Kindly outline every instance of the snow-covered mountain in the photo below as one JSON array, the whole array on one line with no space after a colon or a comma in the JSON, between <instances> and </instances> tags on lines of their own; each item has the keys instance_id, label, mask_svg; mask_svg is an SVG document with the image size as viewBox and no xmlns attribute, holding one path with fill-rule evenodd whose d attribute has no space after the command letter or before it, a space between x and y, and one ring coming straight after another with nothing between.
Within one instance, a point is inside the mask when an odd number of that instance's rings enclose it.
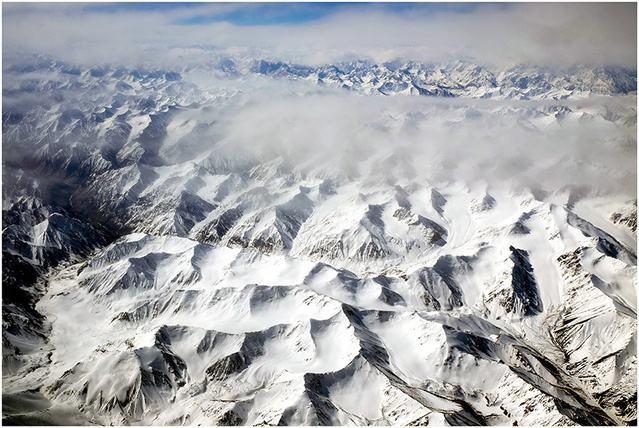
<instances>
[{"instance_id":1,"label":"snow-covered mountain","mask_svg":"<svg viewBox=\"0 0 639 428\"><path fill-rule=\"evenodd\" d=\"M212 74L230 79L239 79L254 75L283 79L298 80L367 94L516 99L565 99L573 96L595 94L627 94L637 91L637 70L614 66L592 66L584 65L565 68L529 65L520 65L499 68L461 60L445 63L427 63L412 61L394 61L383 63L375 63L368 60L360 60L315 66L296 64L270 59L257 59L243 56L233 57L212 54L211 60L198 66L186 66L172 70L150 69L129 69L118 66L104 66L84 69L44 56L37 56L27 60L21 59L7 68L7 72L28 73L46 72L58 76L73 76L78 78L71 82L62 80L31 80L23 82L21 89L36 90L71 88L84 85L96 87L106 80L117 90L125 93L142 85L176 82L195 71ZM171 93L178 94L177 85Z\"/></svg>"},{"instance_id":2,"label":"snow-covered mountain","mask_svg":"<svg viewBox=\"0 0 639 428\"><path fill-rule=\"evenodd\" d=\"M249 62L248 71L269 76L311 80L315 82L370 94L379 93L386 95L413 95L484 98L514 98L518 99L541 98L563 99L579 93L614 94L636 91L636 71L615 67L574 67L564 70L522 65L503 69L494 69L465 61L440 64L427 64L416 62L393 62L378 64L365 61L358 61L315 67L309 67L276 61L260 60ZM228 58L220 61L220 67L228 73L237 73L236 61Z\"/></svg>"},{"instance_id":3,"label":"snow-covered mountain","mask_svg":"<svg viewBox=\"0 0 639 428\"><path fill-rule=\"evenodd\" d=\"M39 56L33 60L4 64L3 90L3 423L39 424L378 425L550 425L554 424L619 425L636 423L636 75L630 70L589 67L553 70L524 66L497 71L464 61L434 66L415 62L374 64L364 61L313 67L249 58L214 58L210 64L176 70L147 70L118 67L82 68ZM375 98L372 94L417 96Z\"/></svg>"}]
</instances>

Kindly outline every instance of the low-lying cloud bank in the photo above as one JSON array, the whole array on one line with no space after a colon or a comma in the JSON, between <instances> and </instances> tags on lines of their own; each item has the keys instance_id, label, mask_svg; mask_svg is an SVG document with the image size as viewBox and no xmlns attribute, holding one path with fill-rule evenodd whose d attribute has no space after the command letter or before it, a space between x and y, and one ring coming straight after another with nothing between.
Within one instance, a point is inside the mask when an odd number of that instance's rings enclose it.
<instances>
[{"instance_id":1,"label":"low-lying cloud bank","mask_svg":"<svg viewBox=\"0 0 639 428\"><path fill-rule=\"evenodd\" d=\"M502 100L408 96L368 96L306 82L255 76L239 80L220 79L197 72L196 87L191 84L192 73L185 74L185 84L195 98L169 113L156 112L167 117L162 129L155 132L163 139L161 153L167 164L202 159L212 152L214 158L240 159L245 157L268 161L280 156L295 170L329 175L411 180L483 182L490 186L503 184L539 188L550 191L566 186L588 186L601 193L622 193L632 197L636 194L636 95L594 96L564 100ZM146 92L124 96L94 85L89 89L71 89L33 94L21 90L21 74L8 74L5 79L4 113L17 115L7 118L5 131L12 130L14 120L58 121L61 114L71 122L81 115L90 129L103 127L104 123L92 123L90 118L103 115L93 113L112 103L114 95L120 98L118 111L128 123L147 123L149 112L139 110L151 97L162 101L165 90L149 88ZM30 155L35 149L28 144L38 133L4 148L9 159L20 154L20 147ZM83 144L100 145L100 137L91 137ZM77 139L68 139L69 146L75 144ZM82 79L68 74L65 79ZM43 122L41 128L46 131L50 127Z\"/></svg>"},{"instance_id":2,"label":"low-lying cloud bank","mask_svg":"<svg viewBox=\"0 0 639 428\"><path fill-rule=\"evenodd\" d=\"M313 20L297 23L254 24L250 22L232 23L228 16L267 6L252 4L204 4L188 7L108 8L98 8L83 4L18 4L4 3L3 8L3 49L6 55L28 52L44 53L69 61L85 64L120 63L134 65L145 64L179 66L209 59L212 51L232 53L259 53L291 61L314 64L366 57L378 61L401 59L428 61L469 58L488 64L507 65L522 63L565 66L582 63L636 67L636 3L507 4L486 4L464 7L401 7L390 4L354 4L340 7ZM285 13L287 8L313 8L313 4L268 5L270 13Z\"/></svg>"},{"instance_id":3,"label":"low-lying cloud bank","mask_svg":"<svg viewBox=\"0 0 639 428\"><path fill-rule=\"evenodd\" d=\"M631 196L636 194L636 125L632 124L634 97L599 97L577 101L509 101L445 99L426 97L365 97L349 94L330 93L301 96L254 95L250 103L228 113L219 123L221 128L218 132L233 149L287 158L293 165L322 166L334 165L336 170L363 175L396 177L414 170L416 180L484 182L488 185L510 184L552 191L565 186L587 186L598 192L624 193ZM612 123L603 116L629 118L630 124ZM390 171L379 170L381 164Z\"/></svg>"}]
</instances>

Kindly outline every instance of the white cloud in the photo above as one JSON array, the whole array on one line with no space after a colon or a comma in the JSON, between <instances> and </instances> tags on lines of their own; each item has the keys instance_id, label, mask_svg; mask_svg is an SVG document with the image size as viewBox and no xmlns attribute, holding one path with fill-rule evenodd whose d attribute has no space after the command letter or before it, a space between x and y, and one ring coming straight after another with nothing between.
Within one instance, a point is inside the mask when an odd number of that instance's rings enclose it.
<instances>
[{"instance_id":1,"label":"white cloud","mask_svg":"<svg viewBox=\"0 0 639 428\"><path fill-rule=\"evenodd\" d=\"M394 154L406 154L408 162L417 173L418 180L480 182L490 185L508 183L518 186L529 186L551 192L563 186L587 186L598 192L636 195L636 127L619 125L603 120L601 114L632 115L636 97L597 97L568 101L534 101L453 99L426 97L403 97L363 96L338 90L327 89L319 92L312 88L285 91L274 81L266 81L263 87L252 86L243 102L225 106L208 118L203 112L199 120L216 124L214 134L219 138L201 139L198 153L205 152L222 137L230 153L263 154L268 158L278 154L294 165L308 165L313 168L334 168L338 172L359 170L364 176L372 161ZM551 108L567 105L573 112L560 121L555 120ZM593 113L595 118L583 120L578 119L585 112Z\"/></svg>"},{"instance_id":2,"label":"white cloud","mask_svg":"<svg viewBox=\"0 0 639 428\"><path fill-rule=\"evenodd\" d=\"M322 63L350 57L369 57L380 61L399 58L433 61L454 57L470 57L482 62L500 65L527 62L539 64L566 65L577 63L594 63L636 66L636 3L511 4L506 7L485 5L469 11L447 10L437 12L393 13L384 8L353 5L315 21L292 25L234 25L223 21L197 25L177 25L176 21L196 15L213 15L256 6L249 4L205 4L194 9L117 11L108 12L91 10L81 4L4 4L3 8L3 48L6 54L38 51L75 62L92 63L118 62L132 64L141 62L179 64L200 60L209 54L206 50L176 52L196 46L214 47L236 51L258 50L263 53L305 63Z\"/></svg>"}]
</instances>

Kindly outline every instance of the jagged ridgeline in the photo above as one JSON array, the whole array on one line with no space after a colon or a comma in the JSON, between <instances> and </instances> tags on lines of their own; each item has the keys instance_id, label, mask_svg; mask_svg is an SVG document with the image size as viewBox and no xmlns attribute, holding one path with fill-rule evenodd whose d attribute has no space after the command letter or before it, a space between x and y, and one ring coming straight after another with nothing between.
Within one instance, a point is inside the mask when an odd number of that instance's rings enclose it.
<instances>
[{"instance_id":1,"label":"jagged ridgeline","mask_svg":"<svg viewBox=\"0 0 639 428\"><path fill-rule=\"evenodd\" d=\"M118 67L82 67L41 56L3 64L3 424L406 425L636 425L636 71L615 67L577 67L559 69L525 66L497 69L461 61L444 64L348 62L313 67L245 57L216 57L200 66L166 70Z\"/></svg>"}]
</instances>

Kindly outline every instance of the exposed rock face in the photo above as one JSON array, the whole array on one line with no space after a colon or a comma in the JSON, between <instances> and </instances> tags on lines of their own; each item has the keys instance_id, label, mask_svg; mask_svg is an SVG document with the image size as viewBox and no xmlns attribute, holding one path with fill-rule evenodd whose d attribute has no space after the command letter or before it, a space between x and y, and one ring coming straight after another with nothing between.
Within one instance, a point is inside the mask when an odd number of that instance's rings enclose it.
<instances>
[{"instance_id":1,"label":"exposed rock face","mask_svg":"<svg viewBox=\"0 0 639 428\"><path fill-rule=\"evenodd\" d=\"M543 305L534 275L534 270L529 261L528 254L525 250L517 249L511 246L510 248L511 254L510 258L513 262L512 279L513 297L516 310L524 316L537 315L543 311Z\"/></svg>"},{"instance_id":2,"label":"exposed rock face","mask_svg":"<svg viewBox=\"0 0 639 428\"><path fill-rule=\"evenodd\" d=\"M636 202L629 207L625 207L618 211L613 212L610 216L610 220L616 224L620 224L625 226L634 232L636 232L637 220L637 207Z\"/></svg>"}]
</instances>

